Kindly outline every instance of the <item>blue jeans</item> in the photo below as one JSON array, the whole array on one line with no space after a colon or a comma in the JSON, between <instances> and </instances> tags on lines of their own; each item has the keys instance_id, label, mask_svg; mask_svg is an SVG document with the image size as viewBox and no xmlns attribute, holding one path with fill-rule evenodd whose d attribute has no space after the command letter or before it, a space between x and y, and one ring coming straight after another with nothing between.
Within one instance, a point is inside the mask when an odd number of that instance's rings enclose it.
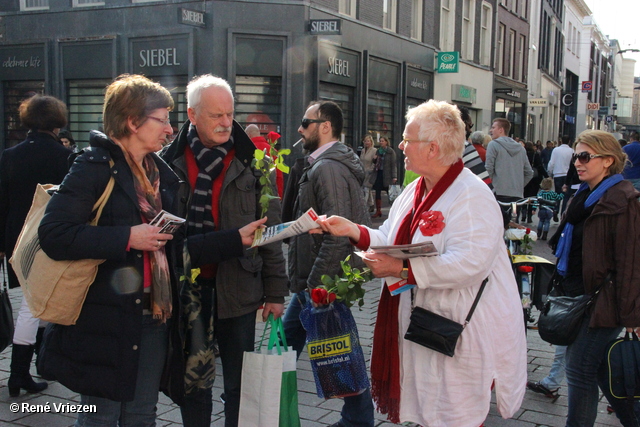
<instances>
[{"instance_id":1,"label":"blue jeans","mask_svg":"<svg viewBox=\"0 0 640 427\"><path fill-rule=\"evenodd\" d=\"M303 349L306 342L306 332L300 320L300 314L303 308L309 301L309 293L305 290L293 295L282 320L288 345L293 347L299 357ZM374 426L374 409L370 390L368 387L364 392L358 395L344 398L344 404L341 413L340 425L347 427L365 426L370 427Z\"/></svg>"},{"instance_id":2,"label":"blue jeans","mask_svg":"<svg viewBox=\"0 0 640 427\"><path fill-rule=\"evenodd\" d=\"M566 346L556 346L554 358L549 375L540 381L541 384L550 390L555 390L559 388L565 379L566 373L565 368L565 364Z\"/></svg>"},{"instance_id":3,"label":"blue jeans","mask_svg":"<svg viewBox=\"0 0 640 427\"><path fill-rule=\"evenodd\" d=\"M120 402L98 397L81 395L81 405L96 405L96 413L80 413L74 427L127 427L151 427L155 426L156 412L161 376L165 363L168 345L168 331L167 324L161 324L150 315L143 315L142 332L139 348L140 351L134 400L130 402Z\"/></svg>"},{"instance_id":4,"label":"blue jeans","mask_svg":"<svg viewBox=\"0 0 640 427\"><path fill-rule=\"evenodd\" d=\"M606 384L606 374L604 362L606 349L611 340L616 339L622 330L622 327L606 328L588 328L590 317L586 316L581 325L579 334L575 341L566 348L566 371L568 386L568 410L567 427L576 427L593 426L597 415L597 406L600 388L614 410L624 427L638 427L640 418L640 406L637 401L633 409L628 406L627 402L615 399L611 395Z\"/></svg>"}]
</instances>

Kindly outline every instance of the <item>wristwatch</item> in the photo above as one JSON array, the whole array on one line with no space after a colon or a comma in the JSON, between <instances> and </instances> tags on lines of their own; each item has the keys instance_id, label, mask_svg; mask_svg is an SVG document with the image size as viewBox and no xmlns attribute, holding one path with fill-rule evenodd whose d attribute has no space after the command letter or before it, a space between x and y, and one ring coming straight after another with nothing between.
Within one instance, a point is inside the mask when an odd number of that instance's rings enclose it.
<instances>
[{"instance_id":1,"label":"wristwatch","mask_svg":"<svg viewBox=\"0 0 640 427\"><path fill-rule=\"evenodd\" d=\"M408 279L408 260L404 259L406 260L403 260L403 269L402 269L400 277L403 279Z\"/></svg>"}]
</instances>

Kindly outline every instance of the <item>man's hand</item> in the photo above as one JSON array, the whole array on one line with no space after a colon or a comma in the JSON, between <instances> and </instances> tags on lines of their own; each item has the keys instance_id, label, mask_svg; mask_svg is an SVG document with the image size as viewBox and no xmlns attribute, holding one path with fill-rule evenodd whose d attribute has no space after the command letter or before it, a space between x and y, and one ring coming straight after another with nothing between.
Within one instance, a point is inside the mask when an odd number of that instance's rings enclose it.
<instances>
[{"instance_id":1,"label":"man's hand","mask_svg":"<svg viewBox=\"0 0 640 427\"><path fill-rule=\"evenodd\" d=\"M265 303L262 314L263 320L266 322L270 313L274 314L273 315L274 319L276 319L282 316L284 312L284 304L274 303Z\"/></svg>"},{"instance_id":2,"label":"man's hand","mask_svg":"<svg viewBox=\"0 0 640 427\"><path fill-rule=\"evenodd\" d=\"M241 235L242 244L245 246L249 246L253 243L255 231L259 228L265 228L264 224L267 220L267 216L263 217L263 218L250 223L239 229L240 237Z\"/></svg>"}]
</instances>

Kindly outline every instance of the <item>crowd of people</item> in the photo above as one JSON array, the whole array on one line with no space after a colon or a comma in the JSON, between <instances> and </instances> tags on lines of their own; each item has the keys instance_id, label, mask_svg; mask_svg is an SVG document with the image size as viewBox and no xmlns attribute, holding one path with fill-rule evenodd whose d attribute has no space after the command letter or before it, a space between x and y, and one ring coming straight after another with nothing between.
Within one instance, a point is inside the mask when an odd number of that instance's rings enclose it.
<instances>
[{"instance_id":1,"label":"crowd of people","mask_svg":"<svg viewBox=\"0 0 640 427\"><path fill-rule=\"evenodd\" d=\"M498 203L534 196L555 202L557 207L529 206L517 220L530 224L537 215L539 235L546 241L552 219L560 224L548 241L556 252L559 288L568 296L586 295L608 278L574 343L557 349L555 371L566 370L569 394L567 426L594 425L599 387L609 399L601 373L605 344L622 331L640 330L640 241L640 143L636 132L625 147L605 131L584 131L574 143L564 136L558 147L511 138L511 124L506 118L494 118L488 134L472 130L474 124L467 109L433 99L409 110L399 149L404 156L404 188L379 228L371 227L371 218L382 218L382 194L400 183L399 153L385 136L364 135L360 154L340 142L345 118L334 101L312 101L303 113L299 129L304 155L296 159L286 183L274 173L265 184L253 164L256 148L272 152L255 124L244 128L234 118L235 107L232 89L224 79L210 75L196 76L187 86L188 118L177 132L168 117L175 104L169 91L141 75L121 75L106 88L102 131L91 131L88 146L79 152L67 126L67 107L54 97L37 95L22 102L19 117L30 130L25 141L0 156L0 258L10 258L37 183L58 183L39 228L41 247L54 260L103 259L75 325L40 324L22 300L13 341L9 393L42 392L48 383L34 381L30 373L34 351L46 350L37 372L79 394L82 404L95 405L98 411L79 414L76 426L154 426L159 392L163 392L180 406L183 424L188 427L210 426L217 351L224 371L223 395L225 427L237 427L240 404L243 353L253 351L257 315L283 317L285 340L301 355L308 336L299 318L304 307L311 304L309 291L323 284L321 277L342 274L341 262L358 249L366 252L364 258L350 257L351 266L366 265L381 283L370 368L372 386L358 394L345 397L337 427L374 426L376 409L395 423L413 422L423 426L479 427L486 420L493 394L501 417L510 418L519 410L527 388L550 395L560 382L527 382L527 344L518 289L502 236L510 218ZM452 357L404 338L417 308L465 325ZM318 230L289 238L286 255L280 241L251 249L255 230L299 217L311 207L320 215ZM404 260L368 251L372 246L408 244L431 241L439 255ZM162 210L187 220L174 234L164 233L150 222ZM612 400L613 409L624 426L639 426L640 409ZM111 179L116 182L96 227L88 224L95 203ZM263 185L271 186L276 194L263 215L260 201ZM10 286L20 286L9 267ZM404 292L392 292L402 282Z\"/></svg>"}]
</instances>

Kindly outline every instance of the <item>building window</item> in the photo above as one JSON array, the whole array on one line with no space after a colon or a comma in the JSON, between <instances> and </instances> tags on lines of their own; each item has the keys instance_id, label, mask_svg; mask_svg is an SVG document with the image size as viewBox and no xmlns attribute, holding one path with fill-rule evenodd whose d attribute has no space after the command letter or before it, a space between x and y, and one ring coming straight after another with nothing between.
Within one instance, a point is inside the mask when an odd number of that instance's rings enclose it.
<instances>
[{"instance_id":1,"label":"building window","mask_svg":"<svg viewBox=\"0 0 640 427\"><path fill-rule=\"evenodd\" d=\"M73 0L73 7L94 6L99 6L104 5L104 1L100 0Z\"/></svg>"},{"instance_id":2,"label":"building window","mask_svg":"<svg viewBox=\"0 0 640 427\"><path fill-rule=\"evenodd\" d=\"M577 35L575 39L576 47L576 55L579 59L580 55L580 51L581 47L580 48L581 38L581 32L579 31L577 31Z\"/></svg>"},{"instance_id":3,"label":"building window","mask_svg":"<svg viewBox=\"0 0 640 427\"><path fill-rule=\"evenodd\" d=\"M19 105L25 100L36 94L44 94L44 81L4 81L3 86L4 144L4 148L9 148L16 145L26 139L28 129L22 126L19 116Z\"/></svg>"},{"instance_id":4,"label":"building window","mask_svg":"<svg viewBox=\"0 0 640 427\"><path fill-rule=\"evenodd\" d=\"M411 8L412 15L411 20L411 38L422 42L423 9L423 0L412 0L412 10Z\"/></svg>"},{"instance_id":5,"label":"building window","mask_svg":"<svg viewBox=\"0 0 640 427\"><path fill-rule=\"evenodd\" d=\"M519 54L518 62L520 69L520 79L522 82L526 82L527 73L526 69L527 47L527 39L525 35L520 35L519 40L519 47L518 56Z\"/></svg>"},{"instance_id":6,"label":"building window","mask_svg":"<svg viewBox=\"0 0 640 427\"><path fill-rule=\"evenodd\" d=\"M461 55L463 59L473 60L474 50L474 37L475 29L474 31L475 15L475 0L463 0L462 5L462 34Z\"/></svg>"},{"instance_id":7,"label":"building window","mask_svg":"<svg viewBox=\"0 0 640 427\"><path fill-rule=\"evenodd\" d=\"M443 51L454 51L454 31L455 27L454 23L455 11L455 0L441 0L440 36L440 49Z\"/></svg>"},{"instance_id":8,"label":"building window","mask_svg":"<svg viewBox=\"0 0 640 427\"><path fill-rule=\"evenodd\" d=\"M282 78L278 76L276 77L260 76L245 76L237 75L235 85L236 100L235 109L235 117L237 121L245 126L252 123L259 127L261 134L265 135L272 131L280 133L282 121Z\"/></svg>"},{"instance_id":9,"label":"building window","mask_svg":"<svg viewBox=\"0 0 640 427\"><path fill-rule=\"evenodd\" d=\"M396 32L397 0L383 0L383 28Z\"/></svg>"},{"instance_id":10,"label":"building window","mask_svg":"<svg viewBox=\"0 0 640 427\"><path fill-rule=\"evenodd\" d=\"M49 9L49 0L20 0L20 7L22 11L39 10Z\"/></svg>"},{"instance_id":11,"label":"building window","mask_svg":"<svg viewBox=\"0 0 640 427\"><path fill-rule=\"evenodd\" d=\"M516 76L516 65L514 62L516 58L516 33L514 30L510 30L509 35L510 35L509 40L509 57L506 63L508 69L506 75L517 81L518 79Z\"/></svg>"},{"instance_id":12,"label":"building window","mask_svg":"<svg viewBox=\"0 0 640 427\"><path fill-rule=\"evenodd\" d=\"M505 75L504 70L504 63L505 45L504 41L506 28L504 24L500 24L498 34L498 38L496 46L496 72L501 75Z\"/></svg>"},{"instance_id":13,"label":"building window","mask_svg":"<svg viewBox=\"0 0 640 427\"><path fill-rule=\"evenodd\" d=\"M103 131L102 118L102 109L104 101L104 95L106 87L110 84L110 80L70 80L68 83L68 95L67 104L69 111L69 119L68 128L71 132L79 148L86 148L89 144L89 132L92 130L98 130Z\"/></svg>"},{"instance_id":14,"label":"building window","mask_svg":"<svg viewBox=\"0 0 640 427\"><path fill-rule=\"evenodd\" d=\"M490 66L492 38L492 7L488 2L483 2L481 12L480 46L480 64Z\"/></svg>"},{"instance_id":15,"label":"building window","mask_svg":"<svg viewBox=\"0 0 640 427\"><path fill-rule=\"evenodd\" d=\"M376 146L382 136L387 138L391 146L393 146L394 140L394 129L393 125L394 119L394 111L395 99L394 95L375 91L369 91L368 96L368 111L367 130L374 138Z\"/></svg>"},{"instance_id":16,"label":"building window","mask_svg":"<svg viewBox=\"0 0 640 427\"><path fill-rule=\"evenodd\" d=\"M319 99L332 101L339 105L343 113L343 127L342 140L344 144L353 148L357 148L357 143L354 143L354 110L355 96L353 87L345 86L324 82L320 82L319 87Z\"/></svg>"},{"instance_id":17,"label":"building window","mask_svg":"<svg viewBox=\"0 0 640 427\"><path fill-rule=\"evenodd\" d=\"M134 3L141 3L158 2L166 2L166 0L131 0L133 4Z\"/></svg>"},{"instance_id":18,"label":"building window","mask_svg":"<svg viewBox=\"0 0 640 427\"><path fill-rule=\"evenodd\" d=\"M339 0L339 13L355 18L356 16L356 8L357 4L356 3L357 0Z\"/></svg>"}]
</instances>

